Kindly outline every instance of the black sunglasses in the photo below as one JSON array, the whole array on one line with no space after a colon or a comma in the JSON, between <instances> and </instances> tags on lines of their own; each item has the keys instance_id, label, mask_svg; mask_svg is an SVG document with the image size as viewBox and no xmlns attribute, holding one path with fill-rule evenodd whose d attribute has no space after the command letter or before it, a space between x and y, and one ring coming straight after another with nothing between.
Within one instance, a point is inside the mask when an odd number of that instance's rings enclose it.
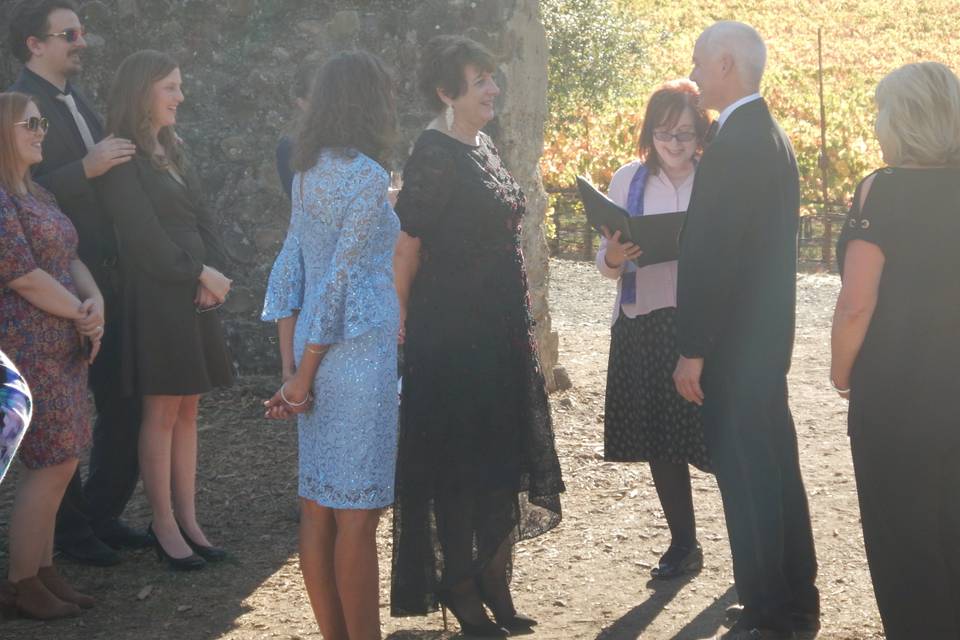
<instances>
[{"instance_id":1,"label":"black sunglasses","mask_svg":"<svg viewBox=\"0 0 960 640\"><path fill-rule=\"evenodd\" d=\"M67 28L60 32L56 33L50 33L43 36L44 38L55 37L63 38L68 43L73 43L86 34L85 28L81 27L79 28Z\"/></svg>"},{"instance_id":2,"label":"black sunglasses","mask_svg":"<svg viewBox=\"0 0 960 640\"><path fill-rule=\"evenodd\" d=\"M35 132L39 131L43 133L47 132L49 125L48 119L41 117L31 117L26 120L14 123L15 126L24 126L28 131Z\"/></svg>"}]
</instances>

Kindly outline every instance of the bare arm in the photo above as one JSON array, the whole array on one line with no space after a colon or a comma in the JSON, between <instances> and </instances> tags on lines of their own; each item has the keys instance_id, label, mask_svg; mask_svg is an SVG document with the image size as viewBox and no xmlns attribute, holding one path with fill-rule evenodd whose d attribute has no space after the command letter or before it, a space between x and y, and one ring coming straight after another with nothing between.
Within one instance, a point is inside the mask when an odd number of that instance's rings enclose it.
<instances>
[{"instance_id":1,"label":"bare arm","mask_svg":"<svg viewBox=\"0 0 960 640\"><path fill-rule=\"evenodd\" d=\"M838 389L849 389L851 371L861 348L877 304L879 284L885 260L883 253L878 246L863 240L852 240L849 244L843 267L844 280L835 310L831 335L831 380Z\"/></svg>"},{"instance_id":2,"label":"bare arm","mask_svg":"<svg viewBox=\"0 0 960 640\"><path fill-rule=\"evenodd\" d=\"M294 349L293 340L295 328L299 312L294 310L293 315L277 320L278 337L282 368L282 380L286 381L294 375L296 368L294 361Z\"/></svg>"},{"instance_id":3,"label":"bare arm","mask_svg":"<svg viewBox=\"0 0 960 640\"><path fill-rule=\"evenodd\" d=\"M36 307L52 315L75 321L84 317L80 310L81 301L48 273L41 269L37 268L7 283L8 286Z\"/></svg>"},{"instance_id":4,"label":"bare arm","mask_svg":"<svg viewBox=\"0 0 960 640\"><path fill-rule=\"evenodd\" d=\"M405 337L405 323L410 290L419 267L421 242L420 238L411 236L402 231L397 240L393 264L395 284L400 310L400 329L399 340L402 344Z\"/></svg>"}]
</instances>

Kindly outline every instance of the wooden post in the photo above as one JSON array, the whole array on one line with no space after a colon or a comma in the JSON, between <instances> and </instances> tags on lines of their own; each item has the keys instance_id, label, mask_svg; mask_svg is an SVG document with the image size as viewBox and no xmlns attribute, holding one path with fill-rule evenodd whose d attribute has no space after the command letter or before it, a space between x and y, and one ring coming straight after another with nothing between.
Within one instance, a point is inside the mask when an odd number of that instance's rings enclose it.
<instances>
[{"instance_id":1,"label":"wooden post","mask_svg":"<svg viewBox=\"0 0 960 640\"><path fill-rule=\"evenodd\" d=\"M822 51L822 27L818 27L818 73L820 116L820 147L819 166L821 174L822 205L821 216L823 222L822 261L829 267L832 261L832 246L833 242L832 223L829 217L828 204L828 193L829 159L827 154L826 121L824 94Z\"/></svg>"}]
</instances>

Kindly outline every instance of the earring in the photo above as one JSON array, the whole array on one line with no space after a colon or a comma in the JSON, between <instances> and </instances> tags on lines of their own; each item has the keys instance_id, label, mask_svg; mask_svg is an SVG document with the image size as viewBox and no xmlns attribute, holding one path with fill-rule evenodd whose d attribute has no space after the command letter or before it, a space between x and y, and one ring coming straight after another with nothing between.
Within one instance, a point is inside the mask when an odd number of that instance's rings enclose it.
<instances>
[{"instance_id":1,"label":"earring","mask_svg":"<svg viewBox=\"0 0 960 640\"><path fill-rule=\"evenodd\" d=\"M446 109L444 114L446 126L448 130L452 130L452 128L454 121L454 111L452 105L448 105Z\"/></svg>"}]
</instances>

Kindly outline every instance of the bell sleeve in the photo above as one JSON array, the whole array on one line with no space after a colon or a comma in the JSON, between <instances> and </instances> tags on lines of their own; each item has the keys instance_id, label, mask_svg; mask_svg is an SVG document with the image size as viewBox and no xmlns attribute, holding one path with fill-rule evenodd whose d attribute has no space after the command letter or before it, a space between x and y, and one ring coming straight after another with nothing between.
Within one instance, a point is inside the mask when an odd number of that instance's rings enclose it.
<instances>
[{"instance_id":1,"label":"bell sleeve","mask_svg":"<svg viewBox=\"0 0 960 640\"><path fill-rule=\"evenodd\" d=\"M299 231L295 225L298 205L294 205L294 209L286 238L270 272L261 319L265 321L274 321L287 317L302 308L304 293L304 266L300 243Z\"/></svg>"},{"instance_id":2,"label":"bell sleeve","mask_svg":"<svg viewBox=\"0 0 960 640\"><path fill-rule=\"evenodd\" d=\"M388 176L379 166L366 166L356 180L357 187L349 193L332 258L318 285L318 306L309 321L308 342L315 344L331 344L359 336L373 328L383 320L375 310L382 304L371 285L368 266L371 243L377 227L377 218L386 214L389 206L387 202ZM308 228L314 225L330 225L322 217L322 212L308 208L303 211L308 221ZM314 233L323 233L319 228Z\"/></svg>"}]
</instances>

